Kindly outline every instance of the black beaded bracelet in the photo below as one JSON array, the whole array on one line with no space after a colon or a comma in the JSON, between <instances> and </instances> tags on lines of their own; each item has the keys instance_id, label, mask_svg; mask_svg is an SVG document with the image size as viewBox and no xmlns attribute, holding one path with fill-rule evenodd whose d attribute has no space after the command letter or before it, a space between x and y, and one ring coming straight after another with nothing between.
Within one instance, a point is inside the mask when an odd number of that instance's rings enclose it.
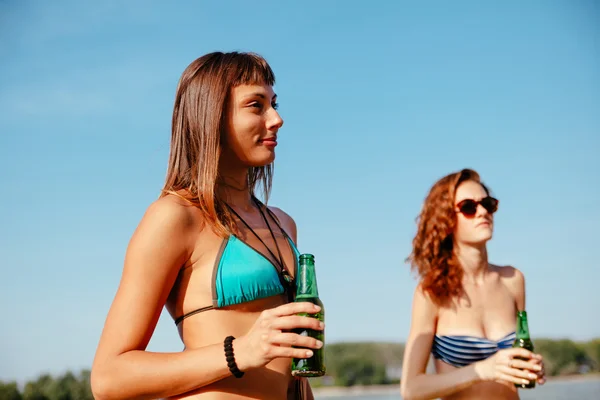
<instances>
[{"instance_id":1,"label":"black beaded bracelet","mask_svg":"<svg viewBox=\"0 0 600 400\"><path fill-rule=\"evenodd\" d=\"M244 374L244 372L240 371L237 366L234 355L232 343L235 338L232 336L227 336L224 341L224 347L227 364L231 373L237 378L241 378Z\"/></svg>"}]
</instances>

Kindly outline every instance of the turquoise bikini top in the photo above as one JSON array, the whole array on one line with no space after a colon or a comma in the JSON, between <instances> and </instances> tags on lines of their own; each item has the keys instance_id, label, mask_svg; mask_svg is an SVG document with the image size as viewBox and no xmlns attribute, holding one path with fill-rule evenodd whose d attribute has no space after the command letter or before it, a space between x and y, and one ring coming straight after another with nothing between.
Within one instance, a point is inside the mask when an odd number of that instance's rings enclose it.
<instances>
[{"instance_id":1,"label":"turquoise bikini top","mask_svg":"<svg viewBox=\"0 0 600 400\"><path fill-rule=\"evenodd\" d=\"M295 288L295 282L284 265L282 256L269 223L262 210L264 207L286 239L294 255L294 271L298 269L298 259L300 254L293 241L278 223L277 219L267 207L262 205L255 199L259 210L271 234L279 254L279 259L275 256L253 229L230 207L229 208L263 244L277 262L273 263L267 257L235 235L231 235L223 240L215 260L213 268L211 288L212 294L212 304L187 313L177 318L174 323L177 325L186 318L205 311L243 303L276 295L287 294L289 301L293 300Z\"/></svg>"}]
</instances>

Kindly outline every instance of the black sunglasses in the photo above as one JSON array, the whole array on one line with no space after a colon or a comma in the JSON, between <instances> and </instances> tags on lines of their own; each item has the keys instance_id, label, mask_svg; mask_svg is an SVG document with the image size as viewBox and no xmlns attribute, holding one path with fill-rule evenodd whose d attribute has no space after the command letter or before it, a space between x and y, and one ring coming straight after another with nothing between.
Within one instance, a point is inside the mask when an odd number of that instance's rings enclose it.
<instances>
[{"instance_id":1,"label":"black sunglasses","mask_svg":"<svg viewBox=\"0 0 600 400\"><path fill-rule=\"evenodd\" d=\"M472 217L476 214L478 205L481 205L488 213L492 214L496 212L498 208L499 201L492 197L488 196L478 201L471 199L467 199L463 200L457 204L459 211L464 215L468 217Z\"/></svg>"}]
</instances>

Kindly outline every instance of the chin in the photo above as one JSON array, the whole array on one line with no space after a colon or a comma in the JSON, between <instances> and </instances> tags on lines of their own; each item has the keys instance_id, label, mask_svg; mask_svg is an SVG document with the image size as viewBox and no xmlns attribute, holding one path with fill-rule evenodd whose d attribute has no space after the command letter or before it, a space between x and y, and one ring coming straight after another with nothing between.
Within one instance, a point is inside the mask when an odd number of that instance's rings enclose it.
<instances>
[{"instance_id":1,"label":"chin","mask_svg":"<svg viewBox=\"0 0 600 400\"><path fill-rule=\"evenodd\" d=\"M489 227L480 227L476 233L475 234L476 239L482 242L485 242L493 238L493 229L490 225Z\"/></svg>"},{"instance_id":2,"label":"chin","mask_svg":"<svg viewBox=\"0 0 600 400\"><path fill-rule=\"evenodd\" d=\"M483 245L485 244L492 239L493 235L491 232L489 234L483 235L476 240L475 242Z\"/></svg>"},{"instance_id":3,"label":"chin","mask_svg":"<svg viewBox=\"0 0 600 400\"><path fill-rule=\"evenodd\" d=\"M265 157L258 157L250 158L247 162L249 167L263 167L273 163L275 159L275 155L276 154L272 153L269 156Z\"/></svg>"},{"instance_id":4,"label":"chin","mask_svg":"<svg viewBox=\"0 0 600 400\"><path fill-rule=\"evenodd\" d=\"M490 231L489 234L483 234L475 235L467 239L463 240L463 243L468 244L472 246L485 246L487 242L491 240L493 235Z\"/></svg>"}]
</instances>

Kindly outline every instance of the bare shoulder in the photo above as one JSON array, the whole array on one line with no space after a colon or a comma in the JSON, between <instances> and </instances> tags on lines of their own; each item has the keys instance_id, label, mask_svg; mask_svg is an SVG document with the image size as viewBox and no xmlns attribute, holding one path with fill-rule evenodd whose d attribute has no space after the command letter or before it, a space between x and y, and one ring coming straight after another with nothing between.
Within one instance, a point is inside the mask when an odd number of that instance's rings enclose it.
<instances>
[{"instance_id":1,"label":"bare shoulder","mask_svg":"<svg viewBox=\"0 0 600 400\"><path fill-rule=\"evenodd\" d=\"M196 222L195 213L195 208L184 200L173 195L167 195L156 200L148 206L141 223L154 224L158 224L168 229L176 228L186 230L194 226Z\"/></svg>"},{"instance_id":2,"label":"bare shoulder","mask_svg":"<svg viewBox=\"0 0 600 400\"><path fill-rule=\"evenodd\" d=\"M492 270L497 272L501 281L514 298L516 306L519 310L525 309L525 279L524 275L520 270L513 266L503 266L491 265Z\"/></svg>"},{"instance_id":3,"label":"bare shoulder","mask_svg":"<svg viewBox=\"0 0 600 400\"><path fill-rule=\"evenodd\" d=\"M436 331L439 309L435 302L423 287L419 282L414 291L412 305L410 330L409 337L410 346L415 345L414 341L418 338L428 338L424 343L419 339L422 348L420 352L423 359L419 364L423 364L419 369L425 371L426 362L426 358L425 354L428 354L431 345L431 341Z\"/></svg>"},{"instance_id":4,"label":"bare shoulder","mask_svg":"<svg viewBox=\"0 0 600 400\"><path fill-rule=\"evenodd\" d=\"M183 251L191 242L190 232L198 229L198 216L197 209L192 205L184 200L173 195L167 195L156 200L148 206L137 228L132 237L132 244L140 243L151 244L173 245Z\"/></svg>"},{"instance_id":5,"label":"bare shoulder","mask_svg":"<svg viewBox=\"0 0 600 400\"><path fill-rule=\"evenodd\" d=\"M295 242L297 241L297 227L295 222L293 218L287 213L281 209L277 207L273 206L268 206L269 209L277 218L282 227Z\"/></svg>"},{"instance_id":6,"label":"bare shoulder","mask_svg":"<svg viewBox=\"0 0 600 400\"><path fill-rule=\"evenodd\" d=\"M134 349L145 349L151 337L166 299L181 268L189 259L192 250L190 233L196 226L194 207L175 196L164 196L149 205L134 232L127 247L121 281L109 312L98 350L98 362L102 363L107 355L115 356Z\"/></svg>"},{"instance_id":7,"label":"bare shoulder","mask_svg":"<svg viewBox=\"0 0 600 400\"><path fill-rule=\"evenodd\" d=\"M415 288L413 296L413 310L418 310L428 315L433 315L437 316L438 312L438 306L431 297L431 295L425 291L421 282Z\"/></svg>"},{"instance_id":8,"label":"bare shoulder","mask_svg":"<svg viewBox=\"0 0 600 400\"><path fill-rule=\"evenodd\" d=\"M499 277L506 285L519 287L523 286L525 280L524 275L520 270L513 266L505 265L507 266L501 266L490 264L491 270L497 273Z\"/></svg>"}]
</instances>

